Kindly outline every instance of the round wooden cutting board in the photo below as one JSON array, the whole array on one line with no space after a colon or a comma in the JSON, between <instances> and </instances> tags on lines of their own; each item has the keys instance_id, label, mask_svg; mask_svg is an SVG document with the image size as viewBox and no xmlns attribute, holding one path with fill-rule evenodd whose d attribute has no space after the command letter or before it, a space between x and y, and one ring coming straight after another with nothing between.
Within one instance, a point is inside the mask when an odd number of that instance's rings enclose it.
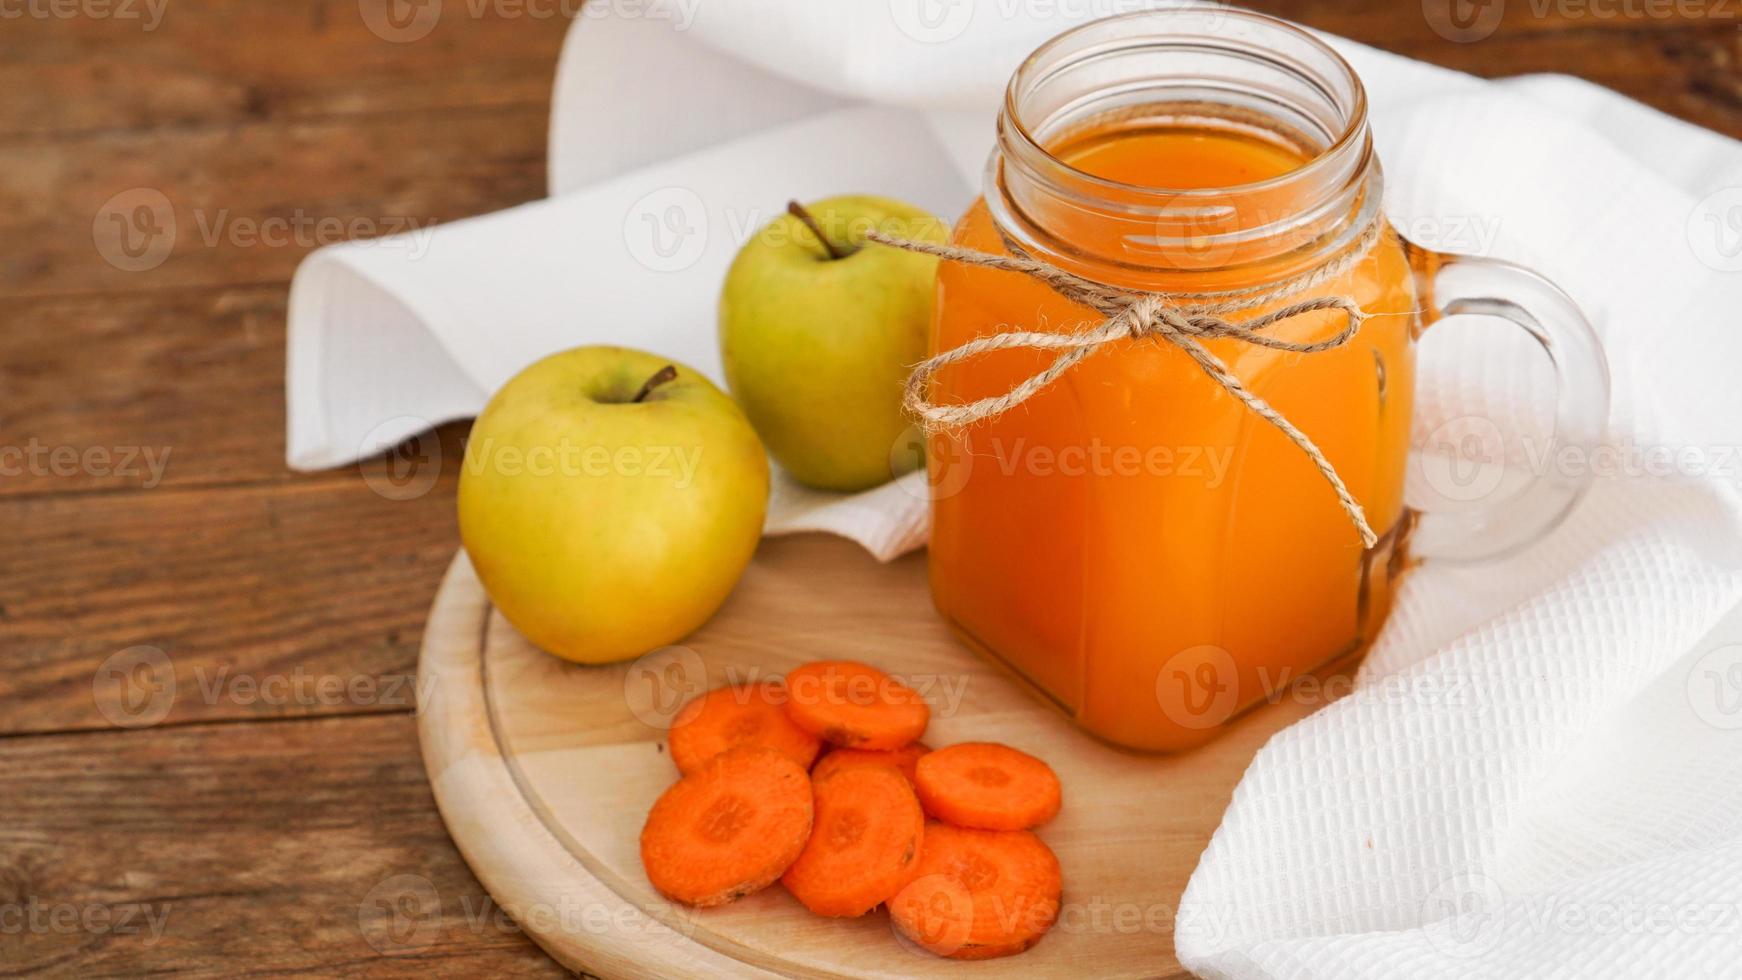
<instances>
[{"instance_id":1,"label":"round wooden cutting board","mask_svg":"<svg viewBox=\"0 0 1742 980\"><path fill-rule=\"evenodd\" d=\"M1244 768L1268 735L1311 710L1291 699L1251 712L1211 745L1175 758L1115 751L1083 734L1001 671L960 645L935 614L927 592L923 554L880 565L850 541L812 535L766 540L732 598L713 620L683 643L628 663L593 668L571 664L533 648L492 608L463 552L452 562L429 617L419 668L419 728L425 764L447 827L469 864L502 907L549 953L568 967L609 977L778 976L879 977L1150 977L1180 975L1171 937L1178 899ZM935 747L968 740L1002 741L1043 758L1057 770L1065 789L1063 813L1039 832L1061 859L1065 885L1060 921L1041 943L1019 956L977 964L936 959L899 940L882 909L854 921L814 918L777 885L725 908L697 911L666 903L648 884L638 858L638 832L654 799L678 777L664 747L665 723L688 696L724 682L775 675L819 657L856 659L882 667L926 695L935 713L925 741Z\"/></svg>"}]
</instances>

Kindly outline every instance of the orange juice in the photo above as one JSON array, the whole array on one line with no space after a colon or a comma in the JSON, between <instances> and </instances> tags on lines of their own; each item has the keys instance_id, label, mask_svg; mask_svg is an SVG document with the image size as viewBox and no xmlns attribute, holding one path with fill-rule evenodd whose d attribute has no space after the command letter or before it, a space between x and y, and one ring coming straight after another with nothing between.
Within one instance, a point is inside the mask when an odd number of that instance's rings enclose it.
<instances>
[{"instance_id":1,"label":"orange juice","mask_svg":"<svg viewBox=\"0 0 1742 980\"><path fill-rule=\"evenodd\" d=\"M1196 6L1137 11L1082 24L1043 44L1017 68L1005 93L981 197L955 228L958 246L1040 262L1036 275L948 259L941 266L930 350L948 361L927 363L929 417L975 420L926 440L932 501L931 580L936 605L961 638L1018 674L1094 736L1141 750L1176 750L1204 741L1252 706L1289 695L1300 678L1363 648L1383 623L1406 549L1411 560L1468 562L1516 552L1553 530L1590 486L1590 470L1543 469L1507 492L1478 494L1424 464L1424 491L1445 492L1458 506L1409 510L1403 500L1418 334L1445 316L1474 312L1513 322L1541 346L1556 374L1552 447L1583 459L1602 445L1610 392L1599 337L1571 297L1534 271L1494 258L1441 253L1402 240L1382 216L1383 178L1368 121L1366 93L1352 66L1315 36L1282 20L1229 7ZM1035 342L1088 330L1062 364Z\"/></svg>"},{"instance_id":2,"label":"orange juice","mask_svg":"<svg viewBox=\"0 0 1742 980\"><path fill-rule=\"evenodd\" d=\"M1367 550L1327 482L1300 448L1225 391L1179 348L1155 339L1122 340L1088 357L1033 399L962 432L932 436L929 451L934 501L930 561L935 603L961 636L1023 676L1090 732L1118 744L1149 750L1177 750L1205 740L1232 717L1370 639L1388 604L1414 385L1415 286L1401 242L1388 228L1349 270L1294 297L1350 295L1370 316L1352 342L1335 350L1300 355L1222 338L1204 342L1245 385L1295 424L1323 451L1362 506L1381 543ZM1080 276L1132 291L1209 292L1264 285L1326 260L1304 233L1268 233L1323 202L1285 180L1313 160L1315 148L1193 112L1158 106L1124 111L1056 135L1042 147L1077 190L1022 199L1008 172L988 186L1052 248L1045 259ZM1077 331L1098 325L1104 317L1021 275L946 262L941 268L932 353L1002 330ZM1050 362L1052 353L1008 349L970 359L940 371L930 397L949 404L1002 394ZM1006 231L983 198L959 221L954 243L986 252L1011 252ZM1106 217L1128 200L1151 199L1157 188L1179 193L1151 235ZM1271 326L1271 335L1305 343L1343 330L1342 314L1321 310ZM1202 235L1178 234L1177 221L1196 224Z\"/></svg>"}]
</instances>

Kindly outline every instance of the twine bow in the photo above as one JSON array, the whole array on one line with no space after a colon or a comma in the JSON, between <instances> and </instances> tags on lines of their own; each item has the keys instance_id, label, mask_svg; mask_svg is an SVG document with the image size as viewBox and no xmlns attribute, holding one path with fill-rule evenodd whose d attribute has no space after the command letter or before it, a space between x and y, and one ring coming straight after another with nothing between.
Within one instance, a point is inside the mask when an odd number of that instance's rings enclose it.
<instances>
[{"instance_id":1,"label":"twine bow","mask_svg":"<svg viewBox=\"0 0 1742 980\"><path fill-rule=\"evenodd\" d=\"M1312 271L1274 285L1194 297L1122 292L1029 258L911 240L871 230L865 237L880 244L975 266L1024 274L1045 284L1069 300L1088 306L1106 318L1098 327L1070 334L1022 330L985 335L916 364L905 385L904 404L928 431L950 431L1000 415L1033 397L1095 351L1123 339L1158 338L1182 350L1214 381L1297 445L1333 488L1342 507L1368 549L1378 541L1362 509L1321 449L1276 409L1244 386L1225 363L1202 345L1205 340L1230 337L1259 347L1308 354L1339 348L1352 341L1367 316L1353 298L1339 294L1297 301L1265 314L1242 319L1229 317L1291 296L1343 274L1363 257L1378 237L1380 224L1375 220L1357 243L1339 258ZM927 400L928 385L940 368L992 351L1017 348L1061 352L1052 362L1005 393L961 404L939 404ZM1328 309L1342 312L1346 328L1329 338L1307 344L1265 335L1264 330L1295 317Z\"/></svg>"}]
</instances>

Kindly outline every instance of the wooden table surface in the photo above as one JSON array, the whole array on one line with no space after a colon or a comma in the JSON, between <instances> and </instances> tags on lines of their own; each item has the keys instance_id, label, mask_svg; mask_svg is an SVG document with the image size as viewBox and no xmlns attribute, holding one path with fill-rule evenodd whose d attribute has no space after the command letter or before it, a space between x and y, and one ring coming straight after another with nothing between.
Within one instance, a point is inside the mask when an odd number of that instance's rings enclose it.
<instances>
[{"instance_id":1,"label":"wooden table surface","mask_svg":"<svg viewBox=\"0 0 1742 980\"><path fill-rule=\"evenodd\" d=\"M19 0L0 15L0 496L0 975L79 974L553 975L562 972L494 909L448 840L424 776L414 729L412 677L431 593L457 544L452 498L463 425L442 432L442 473L429 492L404 501L381 493L381 464L306 476L285 470L283 392L286 286L301 256L331 236L463 218L542 195L549 86L566 23L557 1L454 3L424 39L399 44L371 31L384 0L265 3L253 0ZM1630 0L1514 0L1490 37L1462 44L1440 37L1417 0L1273 0L1255 6L1364 42L1481 75L1572 72L1729 135L1742 137L1742 4ZM149 220L119 232L156 193L173 207L179 233L167 254L153 253ZM441 908L410 940L391 931L407 887Z\"/></svg>"}]
</instances>

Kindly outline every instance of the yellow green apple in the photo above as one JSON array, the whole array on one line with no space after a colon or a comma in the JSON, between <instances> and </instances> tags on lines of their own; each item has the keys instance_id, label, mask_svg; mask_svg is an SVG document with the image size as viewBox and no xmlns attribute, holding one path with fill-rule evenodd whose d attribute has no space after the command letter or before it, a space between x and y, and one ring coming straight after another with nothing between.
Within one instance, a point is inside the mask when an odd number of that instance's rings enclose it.
<instances>
[{"instance_id":1,"label":"yellow green apple","mask_svg":"<svg viewBox=\"0 0 1742 980\"><path fill-rule=\"evenodd\" d=\"M792 207L743 246L726 276L719 317L722 358L728 385L776 460L801 483L824 489L854 492L882 483L917 464L917 454L892 454L910 426L901 406L903 385L910 368L925 356L934 298L937 259L864 241L868 228L911 239L945 243L949 230L940 220L918 207L876 196L841 196Z\"/></svg>"},{"instance_id":2,"label":"yellow green apple","mask_svg":"<svg viewBox=\"0 0 1742 980\"><path fill-rule=\"evenodd\" d=\"M727 597L754 552L763 525L770 475L765 451L739 407L698 372L653 354L599 345L556 353L527 367L496 393L470 430L458 492L459 527L468 555L494 605L532 643L568 660L592 664L624 660L681 639L707 620Z\"/></svg>"}]
</instances>

